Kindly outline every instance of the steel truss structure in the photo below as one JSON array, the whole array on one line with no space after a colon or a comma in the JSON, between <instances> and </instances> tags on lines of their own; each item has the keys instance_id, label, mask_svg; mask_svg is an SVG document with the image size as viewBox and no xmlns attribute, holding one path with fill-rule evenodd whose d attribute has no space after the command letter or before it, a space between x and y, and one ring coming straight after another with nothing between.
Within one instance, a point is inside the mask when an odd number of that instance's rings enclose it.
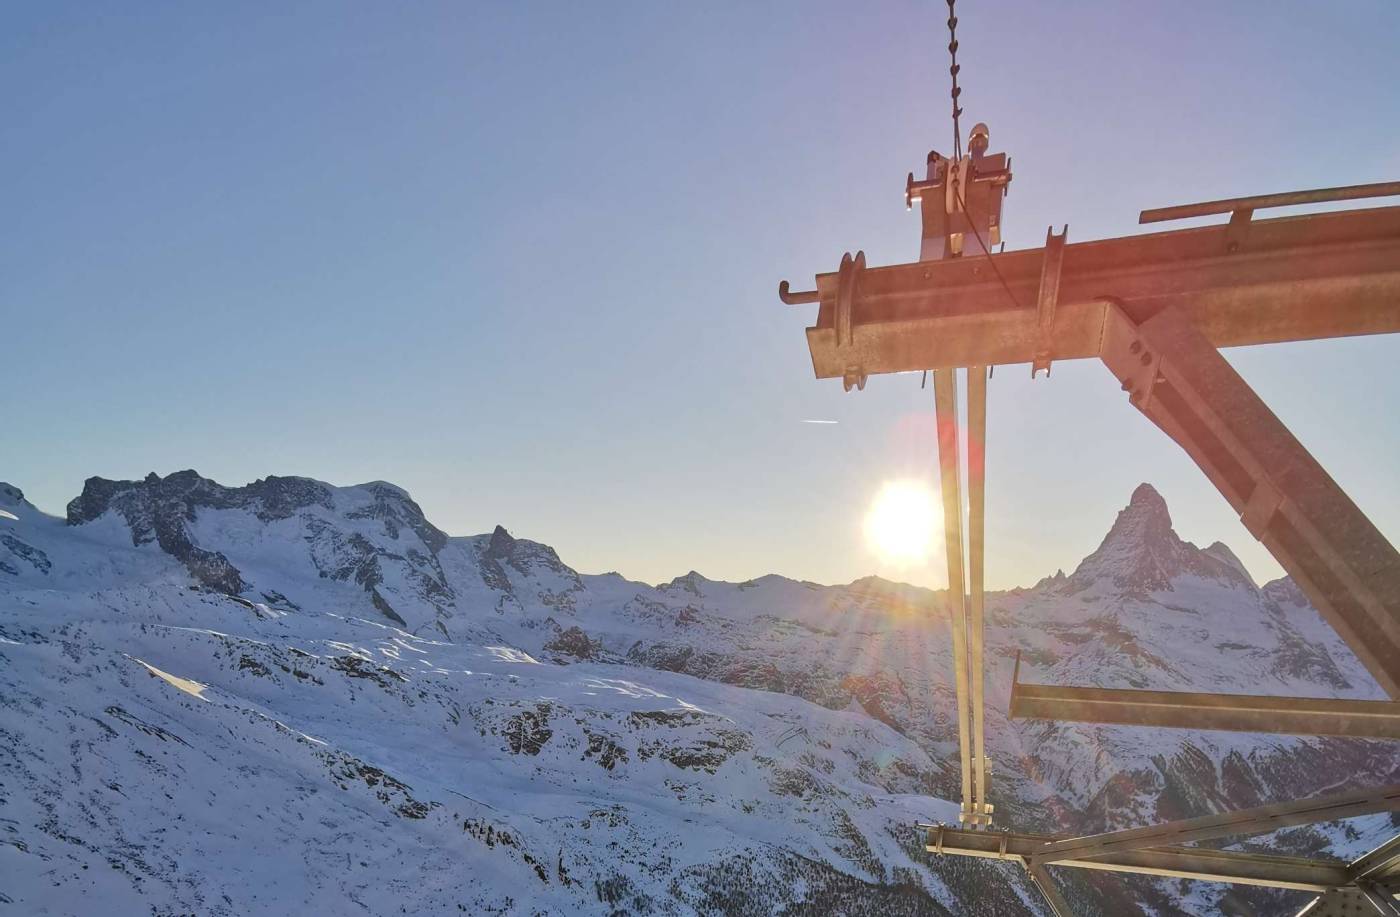
<instances>
[{"instance_id":1,"label":"steel truss structure","mask_svg":"<svg viewBox=\"0 0 1400 917\"><path fill-rule=\"evenodd\" d=\"M1061 360L1097 358L1112 372L1132 405L1184 449L1391 697L1390 702L1128 690L1024 684L1014 675L1010 716L1165 727L1400 739L1400 554L1220 354L1218 348L1400 332L1400 206L1254 220L1256 209L1400 194L1400 182L1242 198L1141 212L1140 223L1229 212L1222 225L1071 244L1067 232L1048 232L1044 248L993 254L1001 223L1001 201L1011 180L1009 157L986 153L988 132L979 124L965 157L952 161L930 153L928 178L906 183L906 200L923 208L923 242L918 263L868 268L863 253L845 255L837 271L816 275L815 290L794 293L785 280L778 289L784 303L818 305L817 322L805 331L815 374L861 389L871 374L933 371L945 516L963 796L961 827L929 826L929 852L1018 860L1059 915L1070 913L1048 866L1142 873L1319 892L1306 914L1374 913L1400 915L1400 837L1350 864L1184 846L1199 841L1400 808L1400 788L1389 787L1082 838L991 831L982 730L982 455L986 426L986 367L1030 362L1033 377ZM965 580L955 372L968 371L968 567Z\"/></svg>"}]
</instances>

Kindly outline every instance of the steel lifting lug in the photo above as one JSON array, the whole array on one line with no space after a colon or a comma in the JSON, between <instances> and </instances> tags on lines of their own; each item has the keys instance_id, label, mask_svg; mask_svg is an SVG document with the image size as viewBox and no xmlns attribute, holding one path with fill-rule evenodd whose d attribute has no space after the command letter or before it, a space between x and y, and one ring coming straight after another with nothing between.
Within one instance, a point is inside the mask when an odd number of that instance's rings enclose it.
<instances>
[{"instance_id":1,"label":"steel lifting lug","mask_svg":"<svg viewBox=\"0 0 1400 917\"><path fill-rule=\"evenodd\" d=\"M838 270L838 283L835 314L836 342L838 348L848 347L852 344L853 317L855 301L859 293L860 280L866 265L864 251L859 251L853 259L849 252L844 255Z\"/></svg>"}]
</instances>

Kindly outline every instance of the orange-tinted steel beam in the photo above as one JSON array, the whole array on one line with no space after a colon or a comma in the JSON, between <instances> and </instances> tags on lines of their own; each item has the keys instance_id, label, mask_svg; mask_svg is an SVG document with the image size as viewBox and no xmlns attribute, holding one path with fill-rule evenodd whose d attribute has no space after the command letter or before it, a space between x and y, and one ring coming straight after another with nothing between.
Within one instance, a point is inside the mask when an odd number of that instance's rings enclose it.
<instances>
[{"instance_id":1,"label":"orange-tinted steel beam","mask_svg":"<svg viewBox=\"0 0 1400 917\"><path fill-rule=\"evenodd\" d=\"M1098 357L1108 304L1115 301L1132 320L1141 322L1170 305L1182 305L1207 341L1217 347L1329 338L1400 331L1400 206L1253 221L1239 238L1228 224L1066 245L1047 357L1054 361ZM845 313L851 316L851 340L837 345L835 323L838 293L837 272L817 275L818 319L806 333L816 377L829 378L941 368L1032 362L1041 346L1037 304L1044 252L1041 248L992 255L1017 307L984 256L863 269ZM811 294L789 294L789 298L811 298Z\"/></svg>"}]
</instances>

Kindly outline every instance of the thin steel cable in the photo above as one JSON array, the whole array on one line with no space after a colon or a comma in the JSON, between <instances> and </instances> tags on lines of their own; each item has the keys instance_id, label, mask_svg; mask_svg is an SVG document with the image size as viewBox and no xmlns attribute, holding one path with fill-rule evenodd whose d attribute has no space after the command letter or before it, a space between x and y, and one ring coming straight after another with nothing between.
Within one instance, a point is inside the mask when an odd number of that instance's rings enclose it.
<instances>
[{"instance_id":1,"label":"thin steel cable","mask_svg":"<svg viewBox=\"0 0 1400 917\"><path fill-rule=\"evenodd\" d=\"M950 37L948 48L951 60L950 73L952 84L951 91L955 162L961 161L962 155L959 118L962 112L959 102L961 91L957 80L960 69L956 56L959 45L956 36L957 19L955 13L955 0L947 0L949 11L949 17L947 21Z\"/></svg>"}]
</instances>

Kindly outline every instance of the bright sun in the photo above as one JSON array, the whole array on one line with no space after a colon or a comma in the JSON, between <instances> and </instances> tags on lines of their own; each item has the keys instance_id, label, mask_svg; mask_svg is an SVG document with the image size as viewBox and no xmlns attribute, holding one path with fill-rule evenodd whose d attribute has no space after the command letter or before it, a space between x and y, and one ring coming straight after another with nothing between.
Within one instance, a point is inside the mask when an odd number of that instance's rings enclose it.
<instances>
[{"instance_id":1,"label":"bright sun","mask_svg":"<svg viewBox=\"0 0 1400 917\"><path fill-rule=\"evenodd\" d=\"M933 550L938 507L933 493L928 487L916 481L903 480L886 483L875 496L865 519L865 535L870 548L887 563L899 566L915 565L926 561Z\"/></svg>"}]
</instances>

